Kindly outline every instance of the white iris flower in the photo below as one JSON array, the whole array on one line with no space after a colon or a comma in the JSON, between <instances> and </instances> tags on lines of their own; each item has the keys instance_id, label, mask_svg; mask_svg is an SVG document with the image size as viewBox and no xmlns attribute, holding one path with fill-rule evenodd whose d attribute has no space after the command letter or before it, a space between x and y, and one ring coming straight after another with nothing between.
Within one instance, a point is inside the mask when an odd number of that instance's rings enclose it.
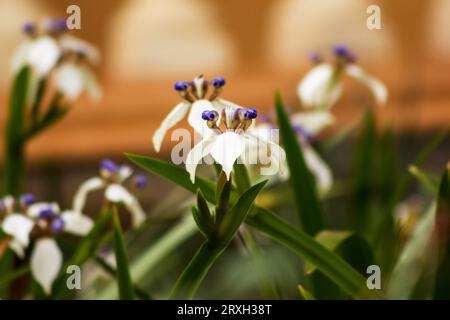
<instances>
[{"instance_id":1,"label":"white iris flower","mask_svg":"<svg viewBox=\"0 0 450 320\"><path fill-rule=\"evenodd\" d=\"M63 256L61 251L55 239L55 237L64 232L75 235L80 236L86 235L92 228L93 222L89 217L71 210L60 212L59 206L55 203L47 203L43 202L35 203L35 198L30 194L26 194L21 196L20 200L17 204L12 197L6 197L1 200L1 212L4 217L1 226L4 233L9 237L9 246L20 258L24 258L26 250L33 240L33 244L31 255L31 273L47 294L50 294L53 283L59 273L62 266Z\"/></svg>"},{"instance_id":2,"label":"white iris flower","mask_svg":"<svg viewBox=\"0 0 450 320\"><path fill-rule=\"evenodd\" d=\"M346 46L334 46L333 51L336 60L334 64L324 63L318 55L312 56L312 59L317 65L302 79L297 88L297 92L303 106L312 108L327 109L333 106L341 96L342 92L342 76L348 75L369 88L371 91L377 104L382 105L386 104L388 93L386 87L381 81L364 71L362 68L355 64L355 56Z\"/></svg>"},{"instance_id":3,"label":"white iris flower","mask_svg":"<svg viewBox=\"0 0 450 320\"><path fill-rule=\"evenodd\" d=\"M233 103L220 98L219 97L225 83L225 78L215 78L210 81L206 80L203 76L199 76L192 81L175 82L174 89L178 91L183 101L176 105L166 117L156 131L153 137L153 144L156 151L159 152L161 147L162 142L168 130L184 119L189 111L188 122L196 132L203 136L209 134L210 132L201 117L204 111L214 110L220 115L222 111L225 107L234 108L240 107ZM213 90L208 97L209 89Z\"/></svg>"},{"instance_id":4,"label":"white iris flower","mask_svg":"<svg viewBox=\"0 0 450 320\"><path fill-rule=\"evenodd\" d=\"M36 89L36 84L40 79L48 77L53 72L55 73L54 82L56 90L70 102L75 101L85 90L93 100L98 100L101 95L101 89L94 74L88 66L90 64L96 64L100 60L98 50L93 46L87 42L72 36L65 34L67 30L65 18L60 20L46 20L40 25L29 23L24 24L23 29L28 37L19 47L13 56L11 64L11 68L13 72L17 72L26 65L29 65L33 71L32 91Z\"/></svg>"},{"instance_id":5,"label":"white iris flower","mask_svg":"<svg viewBox=\"0 0 450 320\"><path fill-rule=\"evenodd\" d=\"M100 176L93 177L81 184L76 193L73 202L73 210L76 212L82 212L85 206L88 194L94 191L103 189L105 199L110 202L116 204L124 204L127 209L131 214L133 227L136 228L142 224L146 217L146 215L138 200L133 194L133 193L123 186L124 183L132 177L132 184L131 187L135 190L143 188L146 184L146 180L145 176L137 175L133 177L133 173L130 167L117 164L107 159L102 161L100 171Z\"/></svg>"},{"instance_id":6,"label":"white iris flower","mask_svg":"<svg viewBox=\"0 0 450 320\"><path fill-rule=\"evenodd\" d=\"M217 111L211 110L204 111L201 118L211 130L211 134L203 138L189 153L186 160L186 169L189 173L193 183L195 179L196 168L203 158L209 155L221 166L229 180L234 163L239 159L245 164L271 165L261 169L263 175L269 175L284 171L285 167L285 152L280 146L269 139L263 138L254 128L254 124L257 113L255 109L249 109L239 108L235 109L229 108L225 108L220 117ZM265 152L266 161L262 161L262 151Z\"/></svg>"}]
</instances>

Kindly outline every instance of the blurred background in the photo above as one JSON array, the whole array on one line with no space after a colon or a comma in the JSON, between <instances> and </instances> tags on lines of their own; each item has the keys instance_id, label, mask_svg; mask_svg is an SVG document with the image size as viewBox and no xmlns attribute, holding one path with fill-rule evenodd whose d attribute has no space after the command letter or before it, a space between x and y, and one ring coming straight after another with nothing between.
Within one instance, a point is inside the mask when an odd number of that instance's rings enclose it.
<instances>
[{"instance_id":1,"label":"blurred background","mask_svg":"<svg viewBox=\"0 0 450 320\"><path fill-rule=\"evenodd\" d=\"M78 0L0 0L2 27L0 33L0 140L3 141L8 95L12 80L9 65L14 50L24 38L20 28L25 21L38 21L45 17L64 17L68 6L75 3L81 7L81 29L69 32L99 46L103 60L96 70L103 88L103 99L95 105L85 96L75 104L67 117L29 144L27 189L45 199L55 199L68 206L78 185L87 178L97 173L99 160L105 157L125 163L123 152L155 155L150 139L164 117L180 99L172 87L174 81L191 79L202 73L208 78L223 76L228 80L221 97L242 105L255 107L271 115L274 91L280 90L289 108L294 111L301 107L296 94L296 85L311 66L307 55L313 49L328 54L331 44L346 44L354 50L362 67L386 83L390 94L387 107L375 109L379 126L391 126L396 134L399 164L407 164L432 135L450 122L450 0L396 0L372 1L350 0L234 0L218 1L196 0ZM364 111L363 105L372 98L364 87L347 80L345 95L334 108L337 123L324 134L328 138L341 128L359 119ZM226 259L238 253L229 252L211 277L218 276L228 278L234 286L218 289L207 285L203 292L210 297L236 297L235 291L253 280L250 276L245 283L236 272L235 259ZM162 212L161 195L166 195L166 202L171 202L168 193L172 186L152 176L149 188L142 197L145 209ZM276 269L276 276L285 282L297 278L295 259L276 247L269 250L270 257L284 256L285 267ZM342 148L330 161L338 177L347 173L351 165L346 148ZM371 3L381 6L382 30L368 30L366 26L367 8ZM441 168L449 159L448 139L429 160L430 167ZM169 133L159 157L168 159L171 145ZM240 265L241 272L251 273L250 265ZM190 243L186 257L190 256L197 244ZM158 278L157 282L165 286L164 278ZM173 268L181 268L183 262Z\"/></svg>"}]
</instances>

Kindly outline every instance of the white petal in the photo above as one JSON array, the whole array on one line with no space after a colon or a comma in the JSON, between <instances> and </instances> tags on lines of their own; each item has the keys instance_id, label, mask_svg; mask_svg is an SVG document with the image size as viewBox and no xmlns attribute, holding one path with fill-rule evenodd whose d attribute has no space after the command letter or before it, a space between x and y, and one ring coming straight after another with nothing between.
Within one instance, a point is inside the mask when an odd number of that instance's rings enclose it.
<instances>
[{"instance_id":1,"label":"white petal","mask_svg":"<svg viewBox=\"0 0 450 320\"><path fill-rule=\"evenodd\" d=\"M24 42L20 44L13 54L11 62L11 71L15 73L19 71L27 62L28 53L30 46L31 42L29 41L24 41Z\"/></svg>"},{"instance_id":2,"label":"white petal","mask_svg":"<svg viewBox=\"0 0 450 320\"><path fill-rule=\"evenodd\" d=\"M131 197L132 197L128 190L121 185L119 184L111 184L106 188L105 192L105 196L110 202L115 203L129 203L132 201Z\"/></svg>"},{"instance_id":3,"label":"white petal","mask_svg":"<svg viewBox=\"0 0 450 320\"><path fill-rule=\"evenodd\" d=\"M145 221L146 217L146 215L139 202L132 194L131 197L131 202L125 203L125 205L130 213L131 213L132 221L132 227L134 228L138 228Z\"/></svg>"},{"instance_id":4,"label":"white petal","mask_svg":"<svg viewBox=\"0 0 450 320\"><path fill-rule=\"evenodd\" d=\"M12 212L14 211L14 207L15 201L13 196L7 195L9 196L5 196L2 200L5 207L8 212Z\"/></svg>"},{"instance_id":5,"label":"white petal","mask_svg":"<svg viewBox=\"0 0 450 320\"><path fill-rule=\"evenodd\" d=\"M23 259L25 256L25 250L26 246L24 246L18 241L14 239L11 239L8 246L20 259Z\"/></svg>"},{"instance_id":6,"label":"white petal","mask_svg":"<svg viewBox=\"0 0 450 320\"><path fill-rule=\"evenodd\" d=\"M58 91L71 101L76 100L81 94L85 88L83 74L79 66L73 63L64 63L56 69L55 76L55 84Z\"/></svg>"},{"instance_id":7,"label":"white petal","mask_svg":"<svg viewBox=\"0 0 450 320\"><path fill-rule=\"evenodd\" d=\"M29 238L31 230L33 229L34 223L31 219L22 214L9 214L4 220L2 224L2 228L5 233L9 235L21 245L26 248L29 244Z\"/></svg>"},{"instance_id":8,"label":"white petal","mask_svg":"<svg viewBox=\"0 0 450 320\"><path fill-rule=\"evenodd\" d=\"M73 207L72 209L76 212L82 212L85 205L86 199L89 192L101 189L101 188L105 187L105 183L101 178L97 177L93 177L81 184L76 193L73 200Z\"/></svg>"},{"instance_id":9,"label":"white petal","mask_svg":"<svg viewBox=\"0 0 450 320\"><path fill-rule=\"evenodd\" d=\"M190 102L183 101L176 105L172 110L166 117L162 122L160 126L156 131L153 136L153 144L156 151L159 152L161 147L162 142L168 130L182 120L185 116L191 106Z\"/></svg>"},{"instance_id":10,"label":"white petal","mask_svg":"<svg viewBox=\"0 0 450 320\"><path fill-rule=\"evenodd\" d=\"M105 192L105 197L110 201L114 203L123 203L127 208L130 212L132 216L132 223L134 228L140 226L145 219L146 215L139 203L137 199L125 188L121 185L117 184L112 184L108 186Z\"/></svg>"},{"instance_id":11,"label":"white petal","mask_svg":"<svg viewBox=\"0 0 450 320\"><path fill-rule=\"evenodd\" d=\"M85 89L86 89L87 93L91 99L95 102L97 102L101 99L102 95L102 90L100 86L94 73L88 68L84 66L80 66L80 71L81 69Z\"/></svg>"},{"instance_id":12,"label":"white petal","mask_svg":"<svg viewBox=\"0 0 450 320\"><path fill-rule=\"evenodd\" d=\"M376 78L370 75L358 66L353 64L348 66L347 66L345 70L348 75L356 79L365 85L371 90L373 94L377 104L381 106L387 103L388 92L386 86L382 82Z\"/></svg>"},{"instance_id":13,"label":"white petal","mask_svg":"<svg viewBox=\"0 0 450 320\"><path fill-rule=\"evenodd\" d=\"M61 211L60 210L59 205L55 202L50 203L48 202L38 202L29 206L27 210L26 214L28 217L35 218L39 217L41 211L49 207L57 214Z\"/></svg>"},{"instance_id":14,"label":"white petal","mask_svg":"<svg viewBox=\"0 0 450 320\"><path fill-rule=\"evenodd\" d=\"M39 77L47 75L50 71L56 64L59 58L61 53L61 49L58 45L55 40L48 36L44 36L32 42L28 51L28 55L27 60L29 64L33 67Z\"/></svg>"},{"instance_id":15,"label":"white petal","mask_svg":"<svg viewBox=\"0 0 450 320\"><path fill-rule=\"evenodd\" d=\"M93 224L92 219L87 216L74 211L64 211L61 215L64 222L64 231L75 235L82 236L88 234L92 228Z\"/></svg>"},{"instance_id":16,"label":"white petal","mask_svg":"<svg viewBox=\"0 0 450 320\"><path fill-rule=\"evenodd\" d=\"M88 58L91 63L96 64L100 61L100 57L99 50L94 46L88 42L73 36L69 35L63 35L59 41L60 46L65 50L76 52L81 52Z\"/></svg>"},{"instance_id":17,"label":"white petal","mask_svg":"<svg viewBox=\"0 0 450 320\"><path fill-rule=\"evenodd\" d=\"M316 152L312 147L305 143L303 143L303 152L305 159L305 161L309 169L314 176L316 181L317 186L320 192L325 193L329 191L332 185L333 180L331 170L327 165Z\"/></svg>"},{"instance_id":18,"label":"white petal","mask_svg":"<svg viewBox=\"0 0 450 320\"><path fill-rule=\"evenodd\" d=\"M334 72L334 68L330 65L326 64L321 64L311 69L299 84L297 88L297 92L304 107L323 108L329 108L335 103L340 96L342 90L339 81L330 88L330 82Z\"/></svg>"},{"instance_id":19,"label":"white petal","mask_svg":"<svg viewBox=\"0 0 450 320\"><path fill-rule=\"evenodd\" d=\"M191 181L194 183L195 181L195 177L196 169L198 165L203 158L210 153L212 145L217 137L216 135L212 135L207 138L202 140L194 146L188 154L185 163L186 169L190 176Z\"/></svg>"},{"instance_id":20,"label":"white petal","mask_svg":"<svg viewBox=\"0 0 450 320\"><path fill-rule=\"evenodd\" d=\"M334 116L330 112L326 111L314 111L310 112L300 112L295 114L291 117L291 121L294 125L298 125L305 129L308 132L314 135L319 133L320 131L334 122Z\"/></svg>"},{"instance_id":21,"label":"white petal","mask_svg":"<svg viewBox=\"0 0 450 320\"><path fill-rule=\"evenodd\" d=\"M133 171L129 166L123 165L121 165L118 173L119 179L119 181L122 182L129 178L133 173Z\"/></svg>"},{"instance_id":22,"label":"white petal","mask_svg":"<svg viewBox=\"0 0 450 320\"><path fill-rule=\"evenodd\" d=\"M210 101L206 100L196 100L192 105L191 110L188 117L188 121L192 128L203 137L211 132L207 125L206 121L202 119L202 112L207 111L215 110L220 113L221 109L217 109L217 106Z\"/></svg>"},{"instance_id":23,"label":"white petal","mask_svg":"<svg viewBox=\"0 0 450 320\"><path fill-rule=\"evenodd\" d=\"M33 276L42 287L47 295L51 294L52 285L60 270L61 269L63 256L55 240L51 238L42 238L36 242L31 258L31 271Z\"/></svg>"},{"instance_id":24,"label":"white petal","mask_svg":"<svg viewBox=\"0 0 450 320\"><path fill-rule=\"evenodd\" d=\"M233 166L238 157L242 154L245 148L245 143L240 136L240 135L234 132L226 132L221 134L216 137L210 152L211 155L215 160L218 163L222 166L222 170L226 173L228 180L233 167Z\"/></svg>"}]
</instances>

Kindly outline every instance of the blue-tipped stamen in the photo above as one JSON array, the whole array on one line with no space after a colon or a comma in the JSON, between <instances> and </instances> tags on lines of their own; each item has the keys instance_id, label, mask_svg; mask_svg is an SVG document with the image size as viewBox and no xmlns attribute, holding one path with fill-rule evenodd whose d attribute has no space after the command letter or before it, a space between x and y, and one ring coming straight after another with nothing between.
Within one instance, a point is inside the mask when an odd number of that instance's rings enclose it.
<instances>
[{"instance_id":1,"label":"blue-tipped stamen","mask_svg":"<svg viewBox=\"0 0 450 320\"><path fill-rule=\"evenodd\" d=\"M189 86L189 82L185 81L179 81L174 83L174 88L176 91L183 92L188 90Z\"/></svg>"},{"instance_id":2,"label":"blue-tipped stamen","mask_svg":"<svg viewBox=\"0 0 450 320\"><path fill-rule=\"evenodd\" d=\"M65 222L64 224L64 220L60 217L56 217L53 221L51 225L52 231L56 234L58 234L62 232L64 228Z\"/></svg>"},{"instance_id":3,"label":"blue-tipped stamen","mask_svg":"<svg viewBox=\"0 0 450 320\"><path fill-rule=\"evenodd\" d=\"M141 189L145 188L148 184L148 180L146 176L141 174L136 176L135 176L134 180L134 184L137 189Z\"/></svg>"},{"instance_id":4,"label":"blue-tipped stamen","mask_svg":"<svg viewBox=\"0 0 450 320\"><path fill-rule=\"evenodd\" d=\"M104 159L101 163L101 169L110 172L115 172L119 171L120 167L119 165L112 161L108 159Z\"/></svg>"},{"instance_id":5,"label":"blue-tipped stamen","mask_svg":"<svg viewBox=\"0 0 450 320\"><path fill-rule=\"evenodd\" d=\"M67 30L67 23L65 18L59 18L61 19L56 19L51 22L51 31L56 32L62 32L66 30Z\"/></svg>"},{"instance_id":6,"label":"blue-tipped stamen","mask_svg":"<svg viewBox=\"0 0 450 320\"><path fill-rule=\"evenodd\" d=\"M54 210L50 207L45 207L47 208L43 208L39 213L39 218L45 219L50 218L52 218L56 214Z\"/></svg>"},{"instance_id":7,"label":"blue-tipped stamen","mask_svg":"<svg viewBox=\"0 0 450 320\"><path fill-rule=\"evenodd\" d=\"M248 120L252 120L257 118L257 110L253 108L247 108L249 109L245 109L243 113L244 118Z\"/></svg>"},{"instance_id":8,"label":"blue-tipped stamen","mask_svg":"<svg viewBox=\"0 0 450 320\"><path fill-rule=\"evenodd\" d=\"M23 32L28 33L26 34L31 34L35 32L35 24L31 22L27 22L23 24L22 27Z\"/></svg>"},{"instance_id":9,"label":"blue-tipped stamen","mask_svg":"<svg viewBox=\"0 0 450 320\"><path fill-rule=\"evenodd\" d=\"M308 54L308 57L311 62L316 64L321 62L322 61L322 57L318 52L314 51Z\"/></svg>"},{"instance_id":10,"label":"blue-tipped stamen","mask_svg":"<svg viewBox=\"0 0 450 320\"><path fill-rule=\"evenodd\" d=\"M36 198L33 194L29 193L21 195L20 200L20 202L24 205L28 206L36 202Z\"/></svg>"},{"instance_id":11,"label":"blue-tipped stamen","mask_svg":"<svg viewBox=\"0 0 450 320\"><path fill-rule=\"evenodd\" d=\"M214 121L218 119L219 115L216 111L212 110L212 111L207 110L202 112L202 119L206 121Z\"/></svg>"},{"instance_id":12,"label":"blue-tipped stamen","mask_svg":"<svg viewBox=\"0 0 450 320\"><path fill-rule=\"evenodd\" d=\"M347 62L349 63L353 63L356 61L356 57L352 51L346 46L342 45L337 45L332 48L332 50L333 52L336 57L343 59Z\"/></svg>"},{"instance_id":13,"label":"blue-tipped stamen","mask_svg":"<svg viewBox=\"0 0 450 320\"><path fill-rule=\"evenodd\" d=\"M214 88L219 88L223 87L226 83L226 80L222 77L217 77L212 80L212 84Z\"/></svg>"}]
</instances>

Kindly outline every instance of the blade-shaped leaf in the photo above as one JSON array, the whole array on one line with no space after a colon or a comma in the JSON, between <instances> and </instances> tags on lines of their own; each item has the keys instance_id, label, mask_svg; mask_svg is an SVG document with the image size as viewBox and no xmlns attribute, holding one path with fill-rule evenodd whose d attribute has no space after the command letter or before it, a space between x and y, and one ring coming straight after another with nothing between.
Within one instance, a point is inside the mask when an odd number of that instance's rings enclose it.
<instances>
[{"instance_id":1,"label":"blade-shaped leaf","mask_svg":"<svg viewBox=\"0 0 450 320\"><path fill-rule=\"evenodd\" d=\"M436 276L436 281L434 293L434 299L450 299L450 272L449 274L450 266L450 167L448 167L441 179L438 196L438 203L436 219L437 233L439 253L439 264Z\"/></svg>"},{"instance_id":2,"label":"blade-shaped leaf","mask_svg":"<svg viewBox=\"0 0 450 320\"><path fill-rule=\"evenodd\" d=\"M409 169L409 172L421 182L423 186L433 194L437 194L438 192L439 187L439 183L435 178L430 175L426 173L415 165L411 165L408 169Z\"/></svg>"},{"instance_id":3,"label":"blade-shaped leaf","mask_svg":"<svg viewBox=\"0 0 450 320\"><path fill-rule=\"evenodd\" d=\"M434 238L436 210L436 203L434 202L426 212L415 229L410 239L401 253L391 275L387 290L387 297L390 299L407 299L411 298L415 288L424 272L428 272L427 268L436 258L436 250Z\"/></svg>"},{"instance_id":4,"label":"blade-shaped leaf","mask_svg":"<svg viewBox=\"0 0 450 320\"><path fill-rule=\"evenodd\" d=\"M246 220L247 223L293 251L295 253L314 264L320 270L329 277L351 296L357 298L380 298L382 296L367 289L365 279L347 263L338 256L319 244L310 236L298 229L294 228L291 224L267 210L256 206L255 205ZM142 156L128 155L131 160L145 169L161 176L176 183L195 194L197 189L200 188L208 201L214 204L215 200L215 189L213 183L198 177L197 176L196 181L201 181L200 187L196 187L192 185L187 174L183 169L171 164L158 160Z\"/></svg>"},{"instance_id":5,"label":"blade-shaped leaf","mask_svg":"<svg viewBox=\"0 0 450 320\"><path fill-rule=\"evenodd\" d=\"M249 189L241 196L237 202L231 209L224 217L219 227L219 240L229 242L239 227L244 221L256 197L261 190L267 182L266 180L253 186Z\"/></svg>"},{"instance_id":6,"label":"blade-shaped leaf","mask_svg":"<svg viewBox=\"0 0 450 320\"><path fill-rule=\"evenodd\" d=\"M233 208L226 214L219 227L218 234L213 236L211 240L205 241L179 277L169 299L188 299L192 298L209 270L214 263L221 255L231 241L235 233L239 227L244 221L257 195L267 181L265 181L253 186L241 196Z\"/></svg>"},{"instance_id":7,"label":"blade-shaped leaf","mask_svg":"<svg viewBox=\"0 0 450 320\"><path fill-rule=\"evenodd\" d=\"M154 158L131 154L126 154L127 157L133 162L144 169L163 177L188 190L195 194L199 188L205 197L206 200L212 203L215 203L215 185L211 182L196 176L195 184L192 183L186 170L181 167Z\"/></svg>"},{"instance_id":8,"label":"blade-shaped leaf","mask_svg":"<svg viewBox=\"0 0 450 320\"><path fill-rule=\"evenodd\" d=\"M368 242L360 236L350 231L344 231L324 230L315 235L315 240L326 248L341 255L345 261L346 261L362 274L366 271L367 266L374 264L374 258L372 250ZM309 263L306 263L305 268L305 272L309 274L313 273L317 268L313 265Z\"/></svg>"},{"instance_id":9,"label":"blade-shaped leaf","mask_svg":"<svg viewBox=\"0 0 450 320\"><path fill-rule=\"evenodd\" d=\"M11 92L8 118L5 135L5 153L4 184L3 189L4 193L18 196L21 191L25 164L24 153L24 146L21 137L24 130L25 122L25 111L30 82L30 78L31 72L30 67L26 66L20 70L15 79Z\"/></svg>"},{"instance_id":10,"label":"blade-shaped leaf","mask_svg":"<svg viewBox=\"0 0 450 320\"><path fill-rule=\"evenodd\" d=\"M376 145L375 116L370 109L364 118L362 132L358 142L354 164L354 188L353 207L351 219L353 229L361 234L365 234L367 230L365 229L371 224L370 209L370 204L373 193L375 165L374 164Z\"/></svg>"},{"instance_id":11,"label":"blade-shaped leaf","mask_svg":"<svg viewBox=\"0 0 450 320\"><path fill-rule=\"evenodd\" d=\"M120 300L132 300L134 297L134 293L133 286L129 269L128 257L127 254L121 226L119 218L117 211L113 207L113 244L117 267L116 272L116 276L118 284L119 296Z\"/></svg>"},{"instance_id":12,"label":"blade-shaped leaf","mask_svg":"<svg viewBox=\"0 0 450 320\"><path fill-rule=\"evenodd\" d=\"M353 298L362 299L379 299L383 297L379 292L369 290L366 285L366 279L357 271L341 258L317 242L308 235L267 210L256 206L251 216L247 218L247 223L276 241L282 244L317 267L320 271L332 280L343 290Z\"/></svg>"},{"instance_id":13,"label":"blade-shaped leaf","mask_svg":"<svg viewBox=\"0 0 450 320\"><path fill-rule=\"evenodd\" d=\"M302 285L298 285L298 287L300 294L304 301L305 300L316 300L312 294L305 289Z\"/></svg>"},{"instance_id":14,"label":"blade-shaped leaf","mask_svg":"<svg viewBox=\"0 0 450 320\"><path fill-rule=\"evenodd\" d=\"M282 141L286 154L287 162L289 169L290 177L290 181L294 195L297 211L302 227L308 234L313 235L323 229L322 213L316 192L316 188L313 177L307 166L300 146L298 141L297 136L292 127L288 116L286 112L280 95L278 93L275 98L277 117L279 127Z\"/></svg>"}]
</instances>

